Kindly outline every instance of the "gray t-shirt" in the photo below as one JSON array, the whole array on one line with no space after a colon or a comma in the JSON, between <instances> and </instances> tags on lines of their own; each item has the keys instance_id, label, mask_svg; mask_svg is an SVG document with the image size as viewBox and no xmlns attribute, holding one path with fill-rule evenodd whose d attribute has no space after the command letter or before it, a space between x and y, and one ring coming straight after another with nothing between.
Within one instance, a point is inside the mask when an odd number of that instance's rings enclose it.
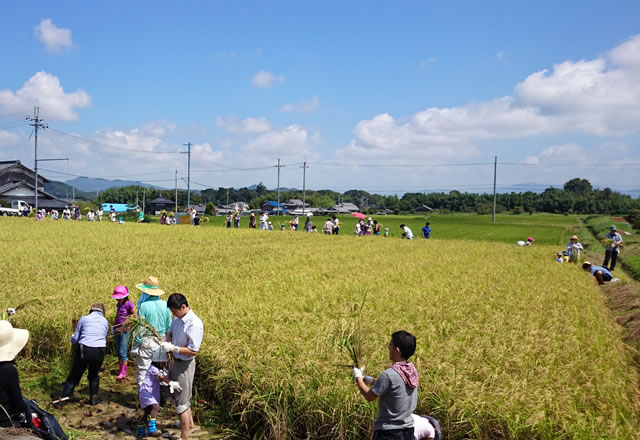
<instances>
[{"instance_id":1,"label":"gray t-shirt","mask_svg":"<svg viewBox=\"0 0 640 440\"><path fill-rule=\"evenodd\" d=\"M375 383L371 389L375 394L379 396L379 410L377 418L374 424L374 430L382 430L401 429L413 427L414 423L412 415L416 408L418 391L407 386L399 374L390 367L380 374Z\"/></svg>"}]
</instances>

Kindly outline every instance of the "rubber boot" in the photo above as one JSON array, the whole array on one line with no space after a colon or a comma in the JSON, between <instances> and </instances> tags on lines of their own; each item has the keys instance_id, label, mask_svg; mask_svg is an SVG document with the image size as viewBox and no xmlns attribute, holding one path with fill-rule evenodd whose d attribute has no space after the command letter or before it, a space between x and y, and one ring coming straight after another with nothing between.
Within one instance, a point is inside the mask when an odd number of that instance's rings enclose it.
<instances>
[{"instance_id":1,"label":"rubber boot","mask_svg":"<svg viewBox=\"0 0 640 440\"><path fill-rule=\"evenodd\" d=\"M146 427L145 425L141 425L139 424L137 428L137 436L138 438L142 438L146 436Z\"/></svg>"},{"instance_id":2,"label":"rubber boot","mask_svg":"<svg viewBox=\"0 0 640 440\"><path fill-rule=\"evenodd\" d=\"M68 397L71 395L76 385L69 382L65 382L61 396L61 398Z\"/></svg>"},{"instance_id":3,"label":"rubber boot","mask_svg":"<svg viewBox=\"0 0 640 440\"><path fill-rule=\"evenodd\" d=\"M117 381L122 381L127 375L127 362L125 361L119 361L120 365L120 369L119 374L116 378Z\"/></svg>"},{"instance_id":4,"label":"rubber boot","mask_svg":"<svg viewBox=\"0 0 640 440\"><path fill-rule=\"evenodd\" d=\"M156 419L149 419L148 423L148 427L147 431L149 436L154 437L158 437L161 435L157 428L157 426Z\"/></svg>"},{"instance_id":5,"label":"rubber boot","mask_svg":"<svg viewBox=\"0 0 640 440\"><path fill-rule=\"evenodd\" d=\"M95 406L98 402L99 380L100 379L96 379L96 380L89 382L89 386L90 404Z\"/></svg>"}]
</instances>

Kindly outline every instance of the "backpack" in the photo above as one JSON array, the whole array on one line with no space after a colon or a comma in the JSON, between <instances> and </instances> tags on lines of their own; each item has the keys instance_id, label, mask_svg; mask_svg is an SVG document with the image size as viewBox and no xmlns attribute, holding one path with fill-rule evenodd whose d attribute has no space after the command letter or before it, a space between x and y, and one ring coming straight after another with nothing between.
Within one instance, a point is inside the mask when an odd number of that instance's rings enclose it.
<instances>
[{"instance_id":1,"label":"backpack","mask_svg":"<svg viewBox=\"0 0 640 440\"><path fill-rule=\"evenodd\" d=\"M23 398L27 411L27 427L32 430L32 433L45 440L68 440L68 436L64 432L62 428L53 415L39 407L38 403L34 400L30 400L24 397Z\"/></svg>"},{"instance_id":2,"label":"backpack","mask_svg":"<svg viewBox=\"0 0 640 440\"><path fill-rule=\"evenodd\" d=\"M424 415L423 417L427 419L432 426L434 427L435 431L435 435L434 440L441 440L442 438L442 434L440 424L437 419L434 418L430 416Z\"/></svg>"}]
</instances>

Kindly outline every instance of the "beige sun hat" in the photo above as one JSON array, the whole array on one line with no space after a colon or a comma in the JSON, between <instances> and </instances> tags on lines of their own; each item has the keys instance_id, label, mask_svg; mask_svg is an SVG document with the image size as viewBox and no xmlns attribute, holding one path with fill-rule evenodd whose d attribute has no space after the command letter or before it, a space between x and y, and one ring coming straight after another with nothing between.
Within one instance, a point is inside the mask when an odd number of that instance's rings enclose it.
<instances>
[{"instance_id":1,"label":"beige sun hat","mask_svg":"<svg viewBox=\"0 0 640 440\"><path fill-rule=\"evenodd\" d=\"M165 292L158 287L159 283L157 278L153 276L149 276L143 283L136 284L136 288L147 294L151 296L162 296Z\"/></svg>"},{"instance_id":2,"label":"beige sun hat","mask_svg":"<svg viewBox=\"0 0 640 440\"><path fill-rule=\"evenodd\" d=\"M3 320L0 323L0 362L12 361L27 343L29 336L28 330L22 329L14 329L12 325L9 321Z\"/></svg>"},{"instance_id":3,"label":"beige sun hat","mask_svg":"<svg viewBox=\"0 0 640 440\"><path fill-rule=\"evenodd\" d=\"M578 239L577 235L572 235L570 238L570 240L578 240Z\"/></svg>"}]
</instances>

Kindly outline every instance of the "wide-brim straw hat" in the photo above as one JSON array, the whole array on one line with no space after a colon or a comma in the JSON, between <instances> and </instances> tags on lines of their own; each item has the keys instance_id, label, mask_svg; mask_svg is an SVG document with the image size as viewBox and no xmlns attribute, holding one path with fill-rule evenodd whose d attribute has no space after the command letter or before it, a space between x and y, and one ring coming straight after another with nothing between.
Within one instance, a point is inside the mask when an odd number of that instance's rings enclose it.
<instances>
[{"instance_id":1,"label":"wide-brim straw hat","mask_svg":"<svg viewBox=\"0 0 640 440\"><path fill-rule=\"evenodd\" d=\"M159 283L157 277L150 276L142 283L136 284L136 288L149 295L154 296L162 296L165 292L158 287Z\"/></svg>"},{"instance_id":2,"label":"wide-brim straw hat","mask_svg":"<svg viewBox=\"0 0 640 440\"><path fill-rule=\"evenodd\" d=\"M578 240L578 237L575 235L574 235L570 237L570 240Z\"/></svg>"},{"instance_id":3,"label":"wide-brim straw hat","mask_svg":"<svg viewBox=\"0 0 640 440\"><path fill-rule=\"evenodd\" d=\"M13 360L26 344L29 338L29 334L28 330L22 329L14 329L12 325L9 321L3 320L0 323L0 362L11 361Z\"/></svg>"},{"instance_id":4,"label":"wide-brim straw hat","mask_svg":"<svg viewBox=\"0 0 640 440\"><path fill-rule=\"evenodd\" d=\"M113 299L118 299L116 300L122 299L128 296L129 295L129 291L127 287L122 285L120 285L116 287L115 286L112 296Z\"/></svg>"}]
</instances>

